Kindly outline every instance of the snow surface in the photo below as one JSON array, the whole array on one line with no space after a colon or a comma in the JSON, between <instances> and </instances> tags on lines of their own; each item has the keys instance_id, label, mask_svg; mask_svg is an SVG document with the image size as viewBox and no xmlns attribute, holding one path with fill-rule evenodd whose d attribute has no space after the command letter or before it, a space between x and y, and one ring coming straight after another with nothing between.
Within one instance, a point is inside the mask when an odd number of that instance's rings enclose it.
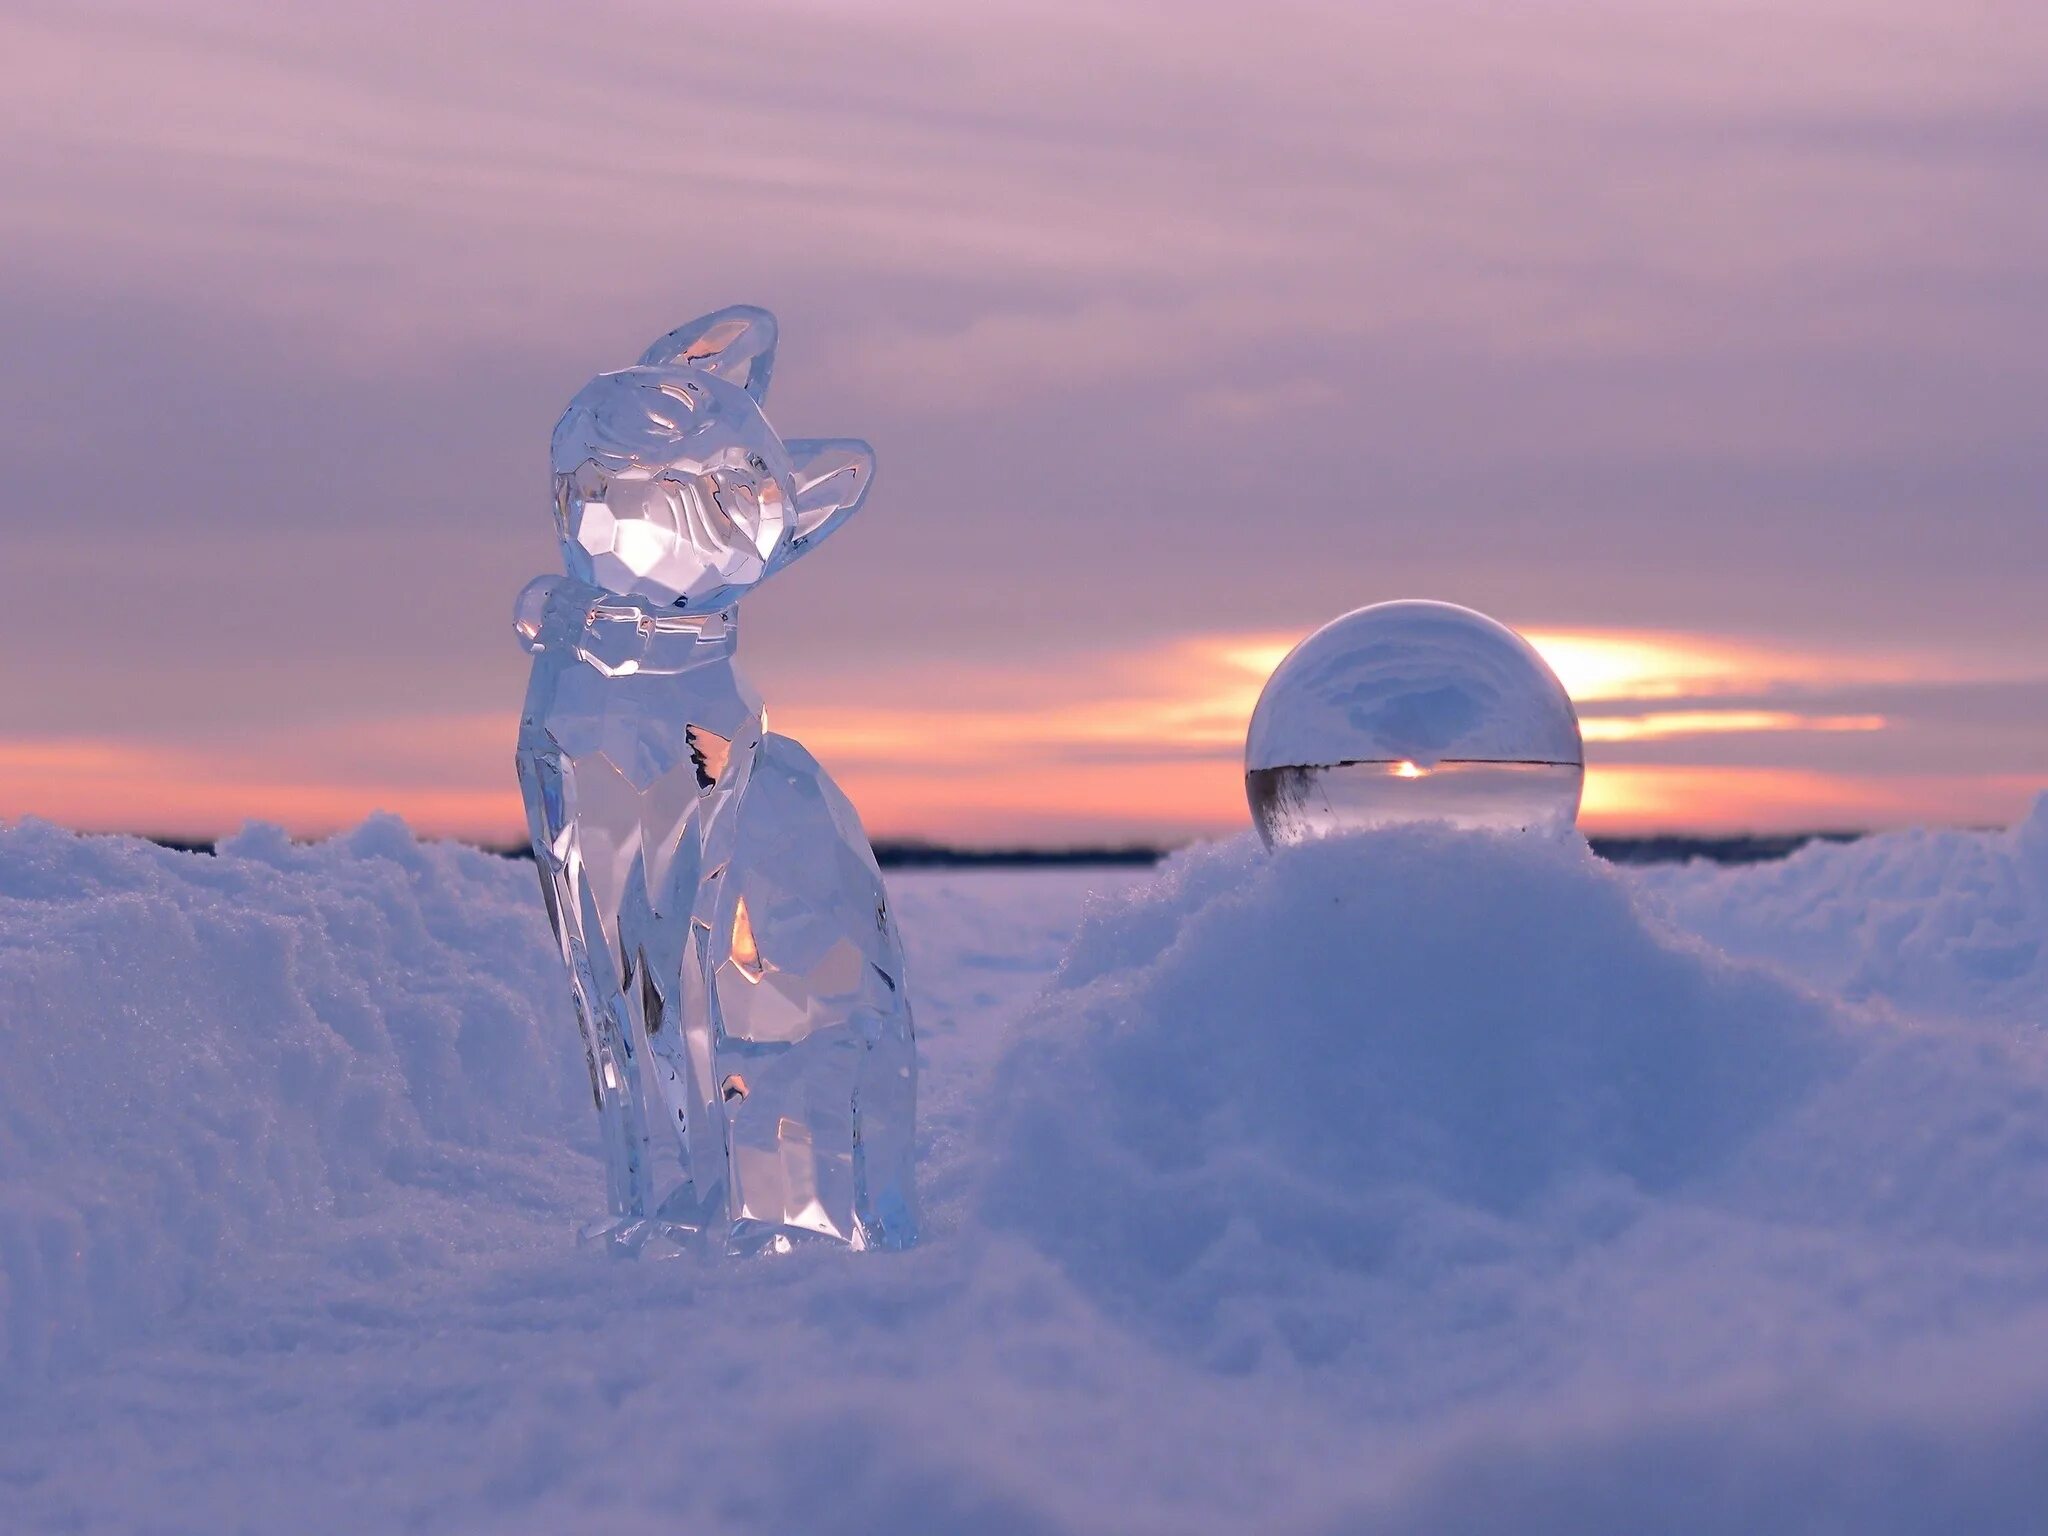
<instances>
[{"instance_id":1,"label":"snow surface","mask_svg":"<svg viewBox=\"0 0 2048 1536\"><path fill-rule=\"evenodd\" d=\"M1572 844L1419 831L1263 853L1247 837L1133 872L897 874L893 879L919 1015L927 1235L911 1254L623 1264L573 1245L601 1196L586 1083L530 867L414 838L386 817L310 848L254 828L210 858L23 823L0 838L0 1531L1177 1532L2042 1531L2048 1507L2048 799L2012 832L1879 837L1748 869L1613 870Z\"/></svg>"}]
</instances>

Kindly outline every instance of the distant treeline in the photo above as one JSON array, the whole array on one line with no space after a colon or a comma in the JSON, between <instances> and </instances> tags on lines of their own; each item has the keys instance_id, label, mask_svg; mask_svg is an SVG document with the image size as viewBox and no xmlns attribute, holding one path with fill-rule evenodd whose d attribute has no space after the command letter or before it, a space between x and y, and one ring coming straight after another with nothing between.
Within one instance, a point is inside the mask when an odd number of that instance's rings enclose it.
<instances>
[{"instance_id":1,"label":"distant treeline","mask_svg":"<svg viewBox=\"0 0 2048 1536\"><path fill-rule=\"evenodd\" d=\"M1048 848L968 848L914 841L885 841L874 844L877 861L883 868L908 869L1146 867L1156 864L1170 850L1142 844ZM1815 841L1850 842L1865 834L1843 830L1792 834L1706 837L1671 834L1625 837L1596 836L1589 839L1593 851L1613 863L1629 865L1681 862L1697 858L1728 865L1757 863L1782 858ZM213 854L213 842L154 836L150 840L170 849ZM482 844L483 851L511 858L532 858L528 846Z\"/></svg>"},{"instance_id":2,"label":"distant treeline","mask_svg":"<svg viewBox=\"0 0 2048 1536\"><path fill-rule=\"evenodd\" d=\"M1670 834L1649 836L1589 838L1590 845L1599 856L1618 864L1657 864L1701 858L1720 864L1750 864L1782 858L1813 841L1851 842L1864 833L1827 831L1795 834L1705 837ZM1149 866L1158 862L1170 850L1144 845L1062 848L966 849L918 842L876 843L877 861L886 868Z\"/></svg>"},{"instance_id":3,"label":"distant treeline","mask_svg":"<svg viewBox=\"0 0 2048 1536\"><path fill-rule=\"evenodd\" d=\"M1786 857L1812 842L1852 842L1867 834L1851 831L1824 831L1793 834L1708 837L1669 834L1625 837L1594 836L1588 839L1593 851L1613 863L1630 865L1684 862L1696 858L1727 865L1752 864Z\"/></svg>"}]
</instances>

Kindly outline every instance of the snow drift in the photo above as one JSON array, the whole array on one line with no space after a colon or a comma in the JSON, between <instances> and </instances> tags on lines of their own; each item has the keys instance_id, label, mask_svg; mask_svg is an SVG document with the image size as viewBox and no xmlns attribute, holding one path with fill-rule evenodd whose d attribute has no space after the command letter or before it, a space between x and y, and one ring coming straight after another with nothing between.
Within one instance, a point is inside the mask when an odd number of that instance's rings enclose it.
<instances>
[{"instance_id":1,"label":"snow drift","mask_svg":"<svg viewBox=\"0 0 2048 1536\"><path fill-rule=\"evenodd\" d=\"M2048 794L2043 794L2024 821L2004 832L1912 831L1839 844L1813 843L1783 861L1724 869L1702 862L1639 871L1639 886L1659 898L1674 920L1732 953L1769 960L1836 994L1923 1014L2048 1025Z\"/></svg>"},{"instance_id":2,"label":"snow drift","mask_svg":"<svg viewBox=\"0 0 2048 1536\"><path fill-rule=\"evenodd\" d=\"M20 1376L179 1304L256 1242L311 1230L347 1248L351 1219L411 1195L422 1213L399 1253L388 1236L352 1250L352 1262L399 1266L436 1242L475 1194L517 1199L521 1177L498 1156L531 1138L586 1139L589 1101L578 1064L560 1048L559 983L536 900L514 900L505 861L449 845L419 845L396 819L382 818L315 848L292 844L274 829L252 829L208 859L122 838L81 838L37 822L10 829L0 843L0 1026L5 1036L0 1129L0 1382Z\"/></svg>"},{"instance_id":3,"label":"snow drift","mask_svg":"<svg viewBox=\"0 0 2048 1536\"><path fill-rule=\"evenodd\" d=\"M806 1252L763 1263L613 1264L574 1249L570 1234L600 1199L583 1068L529 866L415 840L389 819L312 848L252 830L209 859L25 824L0 837L0 1503L10 1530L973 1530L985 1532L2035 1530L2048 1460L2048 1073L2046 805L2012 833L1883 837L1753 870L1614 871L1574 844L1407 831L1263 855L1247 840L1185 853L1151 876L922 875L893 879L921 1032L927 1239L899 1257Z\"/></svg>"},{"instance_id":4,"label":"snow drift","mask_svg":"<svg viewBox=\"0 0 2048 1536\"><path fill-rule=\"evenodd\" d=\"M1386 1279L1401 1274L1421 1293L1459 1262L1500 1263L1531 1243L1549 1257L1608 1236L1654 1197L1699 1187L1855 1053L1839 1016L1785 979L1731 961L1644 916L1629 888L1582 844L1421 828L1265 852L1248 838L1177 857L1155 885L1095 909L1002 1078L995 1211L1151 1322L1176 1321L1181 1344L1240 1359L1256 1342L1217 1321L1226 1307L1248 1328L1283 1324L1296 1355L1328 1357L1367 1341L1386 1317Z\"/></svg>"}]
</instances>

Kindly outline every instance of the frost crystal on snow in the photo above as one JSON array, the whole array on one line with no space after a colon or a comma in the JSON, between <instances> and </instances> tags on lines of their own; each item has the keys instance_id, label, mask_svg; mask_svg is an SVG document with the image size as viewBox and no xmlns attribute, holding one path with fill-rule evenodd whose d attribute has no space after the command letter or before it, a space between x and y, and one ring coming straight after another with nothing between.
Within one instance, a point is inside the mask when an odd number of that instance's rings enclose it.
<instances>
[{"instance_id":1,"label":"frost crystal on snow","mask_svg":"<svg viewBox=\"0 0 2048 1536\"><path fill-rule=\"evenodd\" d=\"M518 769L546 901L572 987L603 1135L612 1218L602 1229L616 1245L635 1249L651 1235L714 1234L734 1249L785 1248L792 1236L819 1235L858 1247L907 1245L915 1236L912 1160L916 1058L901 949L874 857L853 807L801 745L764 731L760 702L734 667L737 598L836 529L862 503L872 476L873 452L857 440L781 441L762 413L777 332L766 311L734 306L664 335L634 367L597 377L573 399L552 439L556 513L568 577L540 577L519 595L513 623L533 663L518 745Z\"/></svg>"},{"instance_id":2,"label":"frost crystal on snow","mask_svg":"<svg viewBox=\"0 0 2048 1536\"><path fill-rule=\"evenodd\" d=\"M1571 699L1543 659L1514 631L1472 610L1436 601L1397 601L1360 609L1332 621L1292 650L1266 683L1249 726L1246 750L1247 793L1257 830L1269 847L1359 828L1427 821L1477 828L1567 831L1575 822L1584 777L1581 736Z\"/></svg>"}]
</instances>

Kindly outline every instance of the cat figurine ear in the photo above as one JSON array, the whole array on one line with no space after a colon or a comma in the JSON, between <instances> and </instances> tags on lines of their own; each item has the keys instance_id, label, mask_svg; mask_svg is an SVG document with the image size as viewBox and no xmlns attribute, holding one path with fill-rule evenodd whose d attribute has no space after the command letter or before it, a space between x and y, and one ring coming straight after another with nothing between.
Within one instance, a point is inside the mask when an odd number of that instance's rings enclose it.
<instances>
[{"instance_id":1,"label":"cat figurine ear","mask_svg":"<svg viewBox=\"0 0 2048 1536\"><path fill-rule=\"evenodd\" d=\"M844 524L865 500L874 477L875 457L873 449L862 439L788 439L784 445L791 459L797 492L795 529L790 549L792 557L817 543Z\"/></svg>"},{"instance_id":2,"label":"cat figurine ear","mask_svg":"<svg viewBox=\"0 0 2048 1536\"><path fill-rule=\"evenodd\" d=\"M734 305L692 320L659 338L639 357L640 366L690 366L706 371L745 389L759 403L765 400L773 366L778 330L773 314L756 306Z\"/></svg>"}]
</instances>

